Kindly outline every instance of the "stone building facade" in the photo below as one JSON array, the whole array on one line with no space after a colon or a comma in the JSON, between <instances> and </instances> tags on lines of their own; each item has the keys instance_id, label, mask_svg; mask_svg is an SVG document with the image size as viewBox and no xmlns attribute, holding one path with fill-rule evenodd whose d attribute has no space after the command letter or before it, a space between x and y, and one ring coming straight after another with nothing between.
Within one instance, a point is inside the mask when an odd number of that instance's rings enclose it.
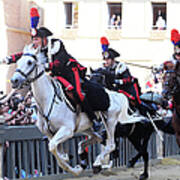
<instances>
[{"instance_id":1,"label":"stone building facade","mask_svg":"<svg viewBox=\"0 0 180 180\"><path fill-rule=\"evenodd\" d=\"M4 14L4 22L0 22L0 36L4 38L3 42L0 46L3 52L0 52L0 56L16 52L23 49L24 44L30 41L29 31L30 27L29 14L30 7L37 6L41 12L41 24L49 28L54 33L54 37L62 39L69 53L70 53L83 64L87 66L97 67L102 63L100 39L101 36L106 36L110 41L110 46L120 52L121 56L119 60L127 62L150 66L154 64L159 64L169 58L173 51L173 46L170 40L170 33L171 29L175 28L180 30L180 25L177 20L180 15L180 0L40 0L30 0L0 0L0 10L3 10ZM150 71L140 68L130 66L134 75L138 77L143 82L146 75L150 73ZM113 14L120 17L120 25L115 27L109 23ZM160 15L163 17L165 27L159 28L157 21Z\"/></svg>"},{"instance_id":2,"label":"stone building facade","mask_svg":"<svg viewBox=\"0 0 180 180\"><path fill-rule=\"evenodd\" d=\"M0 37L1 41L0 46L0 57L1 59L8 55L13 54L19 52L21 52L25 44L28 44L30 41L30 23L29 10L30 8L34 3L30 1L20 0L0 0L0 10L1 14L0 29ZM7 93L11 90L11 85L9 81L15 69L16 66L17 65L13 64L8 66L8 68L3 68L3 70L6 75L6 82L5 80L6 85L6 89ZM5 65L0 65L3 66Z\"/></svg>"}]
</instances>

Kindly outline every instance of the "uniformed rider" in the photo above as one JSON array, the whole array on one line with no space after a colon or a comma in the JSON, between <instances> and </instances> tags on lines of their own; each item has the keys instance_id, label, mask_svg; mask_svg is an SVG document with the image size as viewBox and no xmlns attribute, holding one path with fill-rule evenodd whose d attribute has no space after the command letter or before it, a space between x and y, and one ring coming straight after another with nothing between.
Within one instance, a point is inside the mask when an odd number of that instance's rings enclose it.
<instances>
[{"instance_id":1,"label":"uniformed rider","mask_svg":"<svg viewBox=\"0 0 180 180\"><path fill-rule=\"evenodd\" d=\"M81 87L81 82L85 77L86 71L86 67L82 66L78 61L67 52L63 43L60 39L51 39L51 49L49 49L48 42L48 37L52 36L52 32L48 29L44 27L41 27L37 29L33 29L32 34L31 32L33 47L36 48L40 47L41 51L44 52L47 58L47 63L45 63L46 70L47 70L51 71L51 75L61 82L64 87L67 91L72 92L75 99L78 104L80 104L83 109L92 123L93 123L93 127L94 131L98 131L100 129L101 125L91 107L88 102L86 96ZM22 55L22 53L18 53L7 57L5 59L6 63L10 64L11 63L15 63ZM48 53L50 53L51 57L51 61L48 60Z\"/></svg>"},{"instance_id":2,"label":"uniformed rider","mask_svg":"<svg viewBox=\"0 0 180 180\"><path fill-rule=\"evenodd\" d=\"M103 63L103 67L99 69L105 76L106 84L108 89L114 90L124 94L128 97L130 104L131 108L135 111L137 109L139 110L142 115L146 116L146 115L148 111L151 113L152 108L145 103L146 102L141 101L140 97L141 93L141 89L138 82L138 79L133 76L132 75L127 65L123 62L115 60L115 58L119 57L120 55L117 51L112 48L109 48L110 43L106 37L101 37L101 39L100 40L103 52L102 53L103 59L105 62Z\"/></svg>"}]
</instances>

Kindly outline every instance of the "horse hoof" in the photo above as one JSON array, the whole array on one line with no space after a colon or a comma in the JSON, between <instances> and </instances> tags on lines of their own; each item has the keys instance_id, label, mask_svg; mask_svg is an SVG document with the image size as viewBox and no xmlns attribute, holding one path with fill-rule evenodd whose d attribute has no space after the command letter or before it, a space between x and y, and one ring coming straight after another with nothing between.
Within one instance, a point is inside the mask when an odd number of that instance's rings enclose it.
<instances>
[{"instance_id":1,"label":"horse hoof","mask_svg":"<svg viewBox=\"0 0 180 180\"><path fill-rule=\"evenodd\" d=\"M113 161L112 160L108 163L110 164L106 164L102 165L102 169L111 169L113 165Z\"/></svg>"},{"instance_id":2,"label":"horse hoof","mask_svg":"<svg viewBox=\"0 0 180 180\"><path fill-rule=\"evenodd\" d=\"M130 161L129 161L126 167L129 168L134 168L134 163L133 163Z\"/></svg>"},{"instance_id":3,"label":"horse hoof","mask_svg":"<svg viewBox=\"0 0 180 180\"><path fill-rule=\"evenodd\" d=\"M83 153L79 154L81 167L84 169L88 168L87 167L87 164L88 154L85 150Z\"/></svg>"},{"instance_id":4,"label":"horse hoof","mask_svg":"<svg viewBox=\"0 0 180 180\"><path fill-rule=\"evenodd\" d=\"M73 169L74 172L72 173L76 176L79 176L82 172L83 170L81 166L80 165L76 165Z\"/></svg>"},{"instance_id":5,"label":"horse hoof","mask_svg":"<svg viewBox=\"0 0 180 180\"><path fill-rule=\"evenodd\" d=\"M141 173L139 180L144 180L148 179L148 174L144 173L142 175Z\"/></svg>"},{"instance_id":6,"label":"horse hoof","mask_svg":"<svg viewBox=\"0 0 180 180\"><path fill-rule=\"evenodd\" d=\"M87 167L87 161L85 160L81 160L80 164L83 169L86 169Z\"/></svg>"},{"instance_id":7,"label":"horse hoof","mask_svg":"<svg viewBox=\"0 0 180 180\"><path fill-rule=\"evenodd\" d=\"M94 174L98 174L102 169L101 166L94 166L93 168L93 172Z\"/></svg>"}]
</instances>

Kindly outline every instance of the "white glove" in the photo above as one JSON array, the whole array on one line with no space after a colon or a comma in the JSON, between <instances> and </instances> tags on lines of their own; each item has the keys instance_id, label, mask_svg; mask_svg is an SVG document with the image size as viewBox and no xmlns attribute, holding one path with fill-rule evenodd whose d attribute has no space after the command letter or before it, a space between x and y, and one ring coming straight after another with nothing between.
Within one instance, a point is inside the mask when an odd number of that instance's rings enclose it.
<instances>
[{"instance_id":1,"label":"white glove","mask_svg":"<svg viewBox=\"0 0 180 180\"><path fill-rule=\"evenodd\" d=\"M122 85L124 84L122 83L124 83L122 79L118 79L118 81L116 78L115 83Z\"/></svg>"},{"instance_id":2,"label":"white glove","mask_svg":"<svg viewBox=\"0 0 180 180\"><path fill-rule=\"evenodd\" d=\"M2 59L2 63L9 64L12 62L12 57L10 56L6 56L6 57Z\"/></svg>"},{"instance_id":3,"label":"white glove","mask_svg":"<svg viewBox=\"0 0 180 180\"><path fill-rule=\"evenodd\" d=\"M49 70L49 63L44 63L44 66L46 71Z\"/></svg>"},{"instance_id":4,"label":"white glove","mask_svg":"<svg viewBox=\"0 0 180 180\"><path fill-rule=\"evenodd\" d=\"M158 65L156 65L152 67L152 72L154 73L158 73L162 71L163 71L163 69L162 65L156 66Z\"/></svg>"}]
</instances>

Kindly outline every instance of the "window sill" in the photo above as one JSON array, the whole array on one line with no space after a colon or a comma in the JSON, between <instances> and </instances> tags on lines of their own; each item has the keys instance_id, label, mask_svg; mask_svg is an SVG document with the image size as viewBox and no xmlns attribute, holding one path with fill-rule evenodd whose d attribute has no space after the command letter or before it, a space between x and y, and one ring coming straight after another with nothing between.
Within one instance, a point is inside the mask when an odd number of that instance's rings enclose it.
<instances>
[{"instance_id":1,"label":"window sill","mask_svg":"<svg viewBox=\"0 0 180 180\"><path fill-rule=\"evenodd\" d=\"M77 37L77 35L78 29L64 29L62 32L62 38L67 39L76 39Z\"/></svg>"},{"instance_id":2,"label":"window sill","mask_svg":"<svg viewBox=\"0 0 180 180\"><path fill-rule=\"evenodd\" d=\"M113 40L117 40L121 39L121 31L122 33L121 29L107 29L106 32L108 39Z\"/></svg>"},{"instance_id":3,"label":"window sill","mask_svg":"<svg viewBox=\"0 0 180 180\"><path fill-rule=\"evenodd\" d=\"M152 30L150 31L150 35L149 39L152 40L164 40L166 37L166 30Z\"/></svg>"}]
</instances>

